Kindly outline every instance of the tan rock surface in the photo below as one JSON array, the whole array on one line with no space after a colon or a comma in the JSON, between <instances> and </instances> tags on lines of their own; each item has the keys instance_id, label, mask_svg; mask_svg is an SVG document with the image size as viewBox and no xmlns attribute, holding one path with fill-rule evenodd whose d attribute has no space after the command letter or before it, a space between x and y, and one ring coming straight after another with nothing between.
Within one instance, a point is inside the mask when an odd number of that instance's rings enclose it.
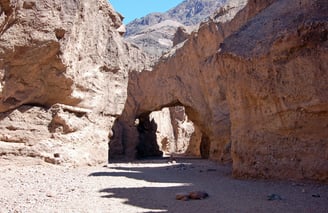
<instances>
[{"instance_id":1,"label":"tan rock surface","mask_svg":"<svg viewBox=\"0 0 328 213\"><path fill-rule=\"evenodd\" d=\"M327 61L327 2L322 0L310 1L264 0L260 1L249 1L246 7L235 16L223 12L225 22L216 17L222 23L208 22L201 26L198 32L192 34L187 41L161 59L152 72L132 73L128 87L128 99L119 122L123 132L126 155L134 156L138 140L138 130L134 123L134 119L164 107L180 105L185 106L187 115L199 129L202 134L200 150L202 156L225 162L231 160L230 149L232 149L233 173L235 177L250 177L311 179L327 181L328 177L327 106L328 94ZM237 13L236 9L227 12ZM239 1L240 5L246 1Z\"/></svg>"},{"instance_id":2,"label":"tan rock surface","mask_svg":"<svg viewBox=\"0 0 328 213\"><path fill-rule=\"evenodd\" d=\"M328 181L328 73L327 37L328 31L328 18L327 13L328 5L327 1L275 1L272 5L259 14L246 26L240 31L225 40L222 50L222 57L217 59L219 64L224 61L224 67L230 70L228 89L228 97L230 109L232 128L232 156L234 164L233 174L238 177L242 176L308 179ZM253 34L255 30L259 30L257 34Z\"/></svg>"},{"instance_id":3,"label":"tan rock surface","mask_svg":"<svg viewBox=\"0 0 328 213\"><path fill-rule=\"evenodd\" d=\"M68 0L42 1L2 0L0 4L0 110L3 114L0 123L2 138L0 145L1 153L7 153L2 147L8 147L7 141L19 141L19 145L15 146L11 143L13 154L20 154L17 150L21 147L27 148L41 156L53 155L52 146L60 147L65 145L67 149L75 150L76 154L60 154L70 156L65 160L74 162L86 155L91 158L80 163L93 163L107 158L107 136L115 118L122 111L126 98L128 71L133 70L143 70L147 64L147 58L138 50L123 42L118 28L122 25L121 16L116 13L108 2L104 0L78 1ZM46 118L35 127L32 115ZM24 123L22 131L7 127L14 126L20 123ZM25 111L25 107L19 108L23 105L39 106ZM58 103L63 104L56 110L48 109ZM30 142L36 145L29 146ZM13 115L13 119L7 118Z\"/></svg>"},{"instance_id":4,"label":"tan rock surface","mask_svg":"<svg viewBox=\"0 0 328 213\"><path fill-rule=\"evenodd\" d=\"M178 106L174 107L166 107L159 111L155 111L149 114L149 118L156 123L156 141L159 147L160 151L167 155L176 154L186 154L192 156L200 156L199 149L196 144L200 145L200 139L199 134L192 122L188 118L185 113L184 107ZM191 143L196 145L197 148L193 148L192 146L189 146L191 140L196 141Z\"/></svg>"}]
</instances>

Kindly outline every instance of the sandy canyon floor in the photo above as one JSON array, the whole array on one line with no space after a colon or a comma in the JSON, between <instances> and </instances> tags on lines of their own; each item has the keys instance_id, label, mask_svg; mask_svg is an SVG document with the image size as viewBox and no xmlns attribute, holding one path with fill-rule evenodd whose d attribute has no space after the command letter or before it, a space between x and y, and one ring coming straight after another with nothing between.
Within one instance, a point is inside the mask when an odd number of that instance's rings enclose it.
<instances>
[{"instance_id":1,"label":"sandy canyon floor","mask_svg":"<svg viewBox=\"0 0 328 213\"><path fill-rule=\"evenodd\" d=\"M14 213L23 212L99 212L122 213L171 212L182 213L186 212L190 213L243 212L298 212L313 212L320 213L328 212L328 185L304 182L255 180L239 180L231 178L231 167L219 165L211 161L196 159L178 159L172 162L165 159L141 161L130 163L114 163L107 167L69 167L52 165L33 159L0 157L0 213L10 212ZM176 194L182 192L190 192L196 190L206 191L209 195L208 199L200 200L179 201L174 198Z\"/></svg>"}]
</instances>

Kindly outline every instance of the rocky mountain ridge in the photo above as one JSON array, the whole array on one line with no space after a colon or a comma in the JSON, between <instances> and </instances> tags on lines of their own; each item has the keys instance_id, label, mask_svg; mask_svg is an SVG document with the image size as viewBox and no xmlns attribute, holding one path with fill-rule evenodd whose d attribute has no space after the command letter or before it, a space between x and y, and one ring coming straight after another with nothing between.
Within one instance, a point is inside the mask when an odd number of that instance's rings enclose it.
<instances>
[{"instance_id":1,"label":"rocky mountain ridge","mask_svg":"<svg viewBox=\"0 0 328 213\"><path fill-rule=\"evenodd\" d=\"M156 58L160 57L164 53L168 51L173 45L174 36L178 28L182 28L189 33L193 30L196 29L200 22L204 21L219 8L227 3L229 0L186 0L175 7L163 13L152 13L131 22L126 25L126 30L125 39L130 42L138 46L145 51Z\"/></svg>"}]
</instances>

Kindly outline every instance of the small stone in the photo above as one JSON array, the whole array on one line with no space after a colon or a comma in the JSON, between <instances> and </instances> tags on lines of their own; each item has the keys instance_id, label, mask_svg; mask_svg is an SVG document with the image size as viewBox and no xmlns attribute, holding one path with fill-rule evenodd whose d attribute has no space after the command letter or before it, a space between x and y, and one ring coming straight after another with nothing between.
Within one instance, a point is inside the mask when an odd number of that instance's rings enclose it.
<instances>
[{"instance_id":1,"label":"small stone","mask_svg":"<svg viewBox=\"0 0 328 213\"><path fill-rule=\"evenodd\" d=\"M271 194L267 196L267 200L271 201L276 200L282 200L281 196L277 194Z\"/></svg>"},{"instance_id":2,"label":"small stone","mask_svg":"<svg viewBox=\"0 0 328 213\"><path fill-rule=\"evenodd\" d=\"M203 191L194 191L189 193L189 198L192 199L197 200L201 200L207 198L209 196L207 192Z\"/></svg>"},{"instance_id":3,"label":"small stone","mask_svg":"<svg viewBox=\"0 0 328 213\"><path fill-rule=\"evenodd\" d=\"M188 201L189 199L189 197L185 196L187 197L184 197L180 200L184 201Z\"/></svg>"},{"instance_id":4,"label":"small stone","mask_svg":"<svg viewBox=\"0 0 328 213\"><path fill-rule=\"evenodd\" d=\"M45 194L47 195L45 196L50 197L54 197L54 194L50 192L49 192Z\"/></svg>"},{"instance_id":5,"label":"small stone","mask_svg":"<svg viewBox=\"0 0 328 213\"><path fill-rule=\"evenodd\" d=\"M185 192L181 192L183 193L177 193L176 196L176 200L180 200L185 201L189 200L189 194Z\"/></svg>"},{"instance_id":6,"label":"small stone","mask_svg":"<svg viewBox=\"0 0 328 213\"><path fill-rule=\"evenodd\" d=\"M292 183L292 186L304 186L304 184L302 183Z\"/></svg>"},{"instance_id":7,"label":"small stone","mask_svg":"<svg viewBox=\"0 0 328 213\"><path fill-rule=\"evenodd\" d=\"M312 197L316 198L320 198L320 194L312 194Z\"/></svg>"},{"instance_id":8,"label":"small stone","mask_svg":"<svg viewBox=\"0 0 328 213\"><path fill-rule=\"evenodd\" d=\"M24 1L23 6L24 9L33 9L34 6L35 8L35 2L33 1Z\"/></svg>"}]
</instances>

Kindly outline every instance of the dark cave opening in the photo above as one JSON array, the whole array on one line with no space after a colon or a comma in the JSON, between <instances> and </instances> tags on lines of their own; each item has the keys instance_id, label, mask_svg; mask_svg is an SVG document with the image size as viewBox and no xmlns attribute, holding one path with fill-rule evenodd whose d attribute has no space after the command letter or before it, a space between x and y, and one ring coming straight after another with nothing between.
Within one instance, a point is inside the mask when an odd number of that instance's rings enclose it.
<instances>
[{"instance_id":1,"label":"dark cave opening","mask_svg":"<svg viewBox=\"0 0 328 213\"><path fill-rule=\"evenodd\" d=\"M210 154L210 143L211 145L209 137L205 134L202 134L200 146L200 153L202 158L204 159L208 159Z\"/></svg>"},{"instance_id":2,"label":"dark cave opening","mask_svg":"<svg viewBox=\"0 0 328 213\"><path fill-rule=\"evenodd\" d=\"M158 146L156 134L157 128L158 126L154 119L150 119L149 114L151 113L147 113L139 116L136 123L137 123L137 129L139 134L138 136L139 142L136 148L137 152L137 158L156 157L164 156L162 151L160 151L160 147Z\"/></svg>"}]
</instances>

